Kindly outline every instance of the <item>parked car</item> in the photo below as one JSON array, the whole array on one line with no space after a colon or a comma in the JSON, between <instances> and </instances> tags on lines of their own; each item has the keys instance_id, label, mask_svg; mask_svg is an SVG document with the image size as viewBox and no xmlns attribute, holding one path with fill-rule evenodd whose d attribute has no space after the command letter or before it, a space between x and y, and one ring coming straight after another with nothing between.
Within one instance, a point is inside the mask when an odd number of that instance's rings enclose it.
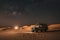
<instances>
[{"instance_id":1,"label":"parked car","mask_svg":"<svg viewBox=\"0 0 60 40\"><path fill-rule=\"evenodd\" d=\"M46 32L48 29L48 25L46 24L37 24L36 26L32 28L32 32Z\"/></svg>"}]
</instances>

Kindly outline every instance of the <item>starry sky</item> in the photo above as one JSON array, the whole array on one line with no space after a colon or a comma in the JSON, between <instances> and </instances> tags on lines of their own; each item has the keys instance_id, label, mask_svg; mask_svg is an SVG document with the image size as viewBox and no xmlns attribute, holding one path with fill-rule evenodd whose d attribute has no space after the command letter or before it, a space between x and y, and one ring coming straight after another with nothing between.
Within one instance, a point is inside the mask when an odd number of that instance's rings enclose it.
<instances>
[{"instance_id":1,"label":"starry sky","mask_svg":"<svg viewBox=\"0 0 60 40\"><path fill-rule=\"evenodd\" d=\"M50 24L55 23L60 23L60 1L58 0L0 0L0 25L17 25L30 24L39 23L37 22Z\"/></svg>"}]
</instances>

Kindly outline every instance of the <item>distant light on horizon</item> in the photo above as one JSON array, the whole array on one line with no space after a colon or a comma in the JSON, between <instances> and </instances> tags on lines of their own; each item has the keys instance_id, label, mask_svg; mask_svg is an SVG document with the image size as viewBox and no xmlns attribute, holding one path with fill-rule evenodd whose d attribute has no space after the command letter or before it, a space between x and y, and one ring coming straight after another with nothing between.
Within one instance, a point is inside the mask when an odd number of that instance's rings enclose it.
<instances>
[{"instance_id":1,"label":"distant light on horizon","mask_svg":"<svg viewBox=\"0 0 60 40\"><path fill-rule=\"evenodd\" d=\"M17 29L15 30L19 29L19 26L15 26L14 29Z\"/></svg>"}]
</instances>

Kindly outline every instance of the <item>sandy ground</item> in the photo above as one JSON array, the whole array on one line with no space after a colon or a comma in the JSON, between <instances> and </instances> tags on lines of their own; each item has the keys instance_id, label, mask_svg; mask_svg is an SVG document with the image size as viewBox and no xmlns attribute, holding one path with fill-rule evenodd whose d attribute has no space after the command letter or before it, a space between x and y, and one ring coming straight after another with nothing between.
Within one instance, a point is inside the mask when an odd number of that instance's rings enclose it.
<instances>
[{"instance_id":1,"label":"sandy ground","mask_svg":"<svg viewBox=\"0 0 60 40\"><path fill-rule=\"evenodd\" d=\"M50 25L48 28L49 31L47 32L34 33L34 32L31 32L31 27L27 27L25 26L24 29L20 28L19 30L9 29L10 30L0 31L0 40L60 40L60 31L53 31L53 30L55 30L55 29L60 29L60 26L57 27L57 26L54 25ZM52 31L51 31L52 30Z\"/></svg>"},{"instance_id":2,"label":"sandy ground","mask_svg":"<svg viewBox=\"0 0 60 40\"><path fill-rule=\"evenodd\" d=\"M26 33L28 32L22 33L16 30L5 30L7 31L0 32L0 40L60 40L60 31L52 32L46 32L34 33L30 32Z\"/></svg>"}]
</instances>

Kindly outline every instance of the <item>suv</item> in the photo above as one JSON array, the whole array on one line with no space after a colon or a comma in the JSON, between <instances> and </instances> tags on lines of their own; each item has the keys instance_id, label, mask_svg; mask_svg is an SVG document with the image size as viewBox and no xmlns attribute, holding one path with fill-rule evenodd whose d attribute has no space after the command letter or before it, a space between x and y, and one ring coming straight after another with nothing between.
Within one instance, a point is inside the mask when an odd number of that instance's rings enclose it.
<instances>
[{"instance_id":1,"label":"suv","mask_svg":"<svg viewBox=\"0 0 60 40\"><path fill-rule=\"evenodd\" d=\"M46 32L48 29L48 25L46 24L40 24L36 25L36 26L32 28L32 32Z\"/></svg>"}]
</instances>

